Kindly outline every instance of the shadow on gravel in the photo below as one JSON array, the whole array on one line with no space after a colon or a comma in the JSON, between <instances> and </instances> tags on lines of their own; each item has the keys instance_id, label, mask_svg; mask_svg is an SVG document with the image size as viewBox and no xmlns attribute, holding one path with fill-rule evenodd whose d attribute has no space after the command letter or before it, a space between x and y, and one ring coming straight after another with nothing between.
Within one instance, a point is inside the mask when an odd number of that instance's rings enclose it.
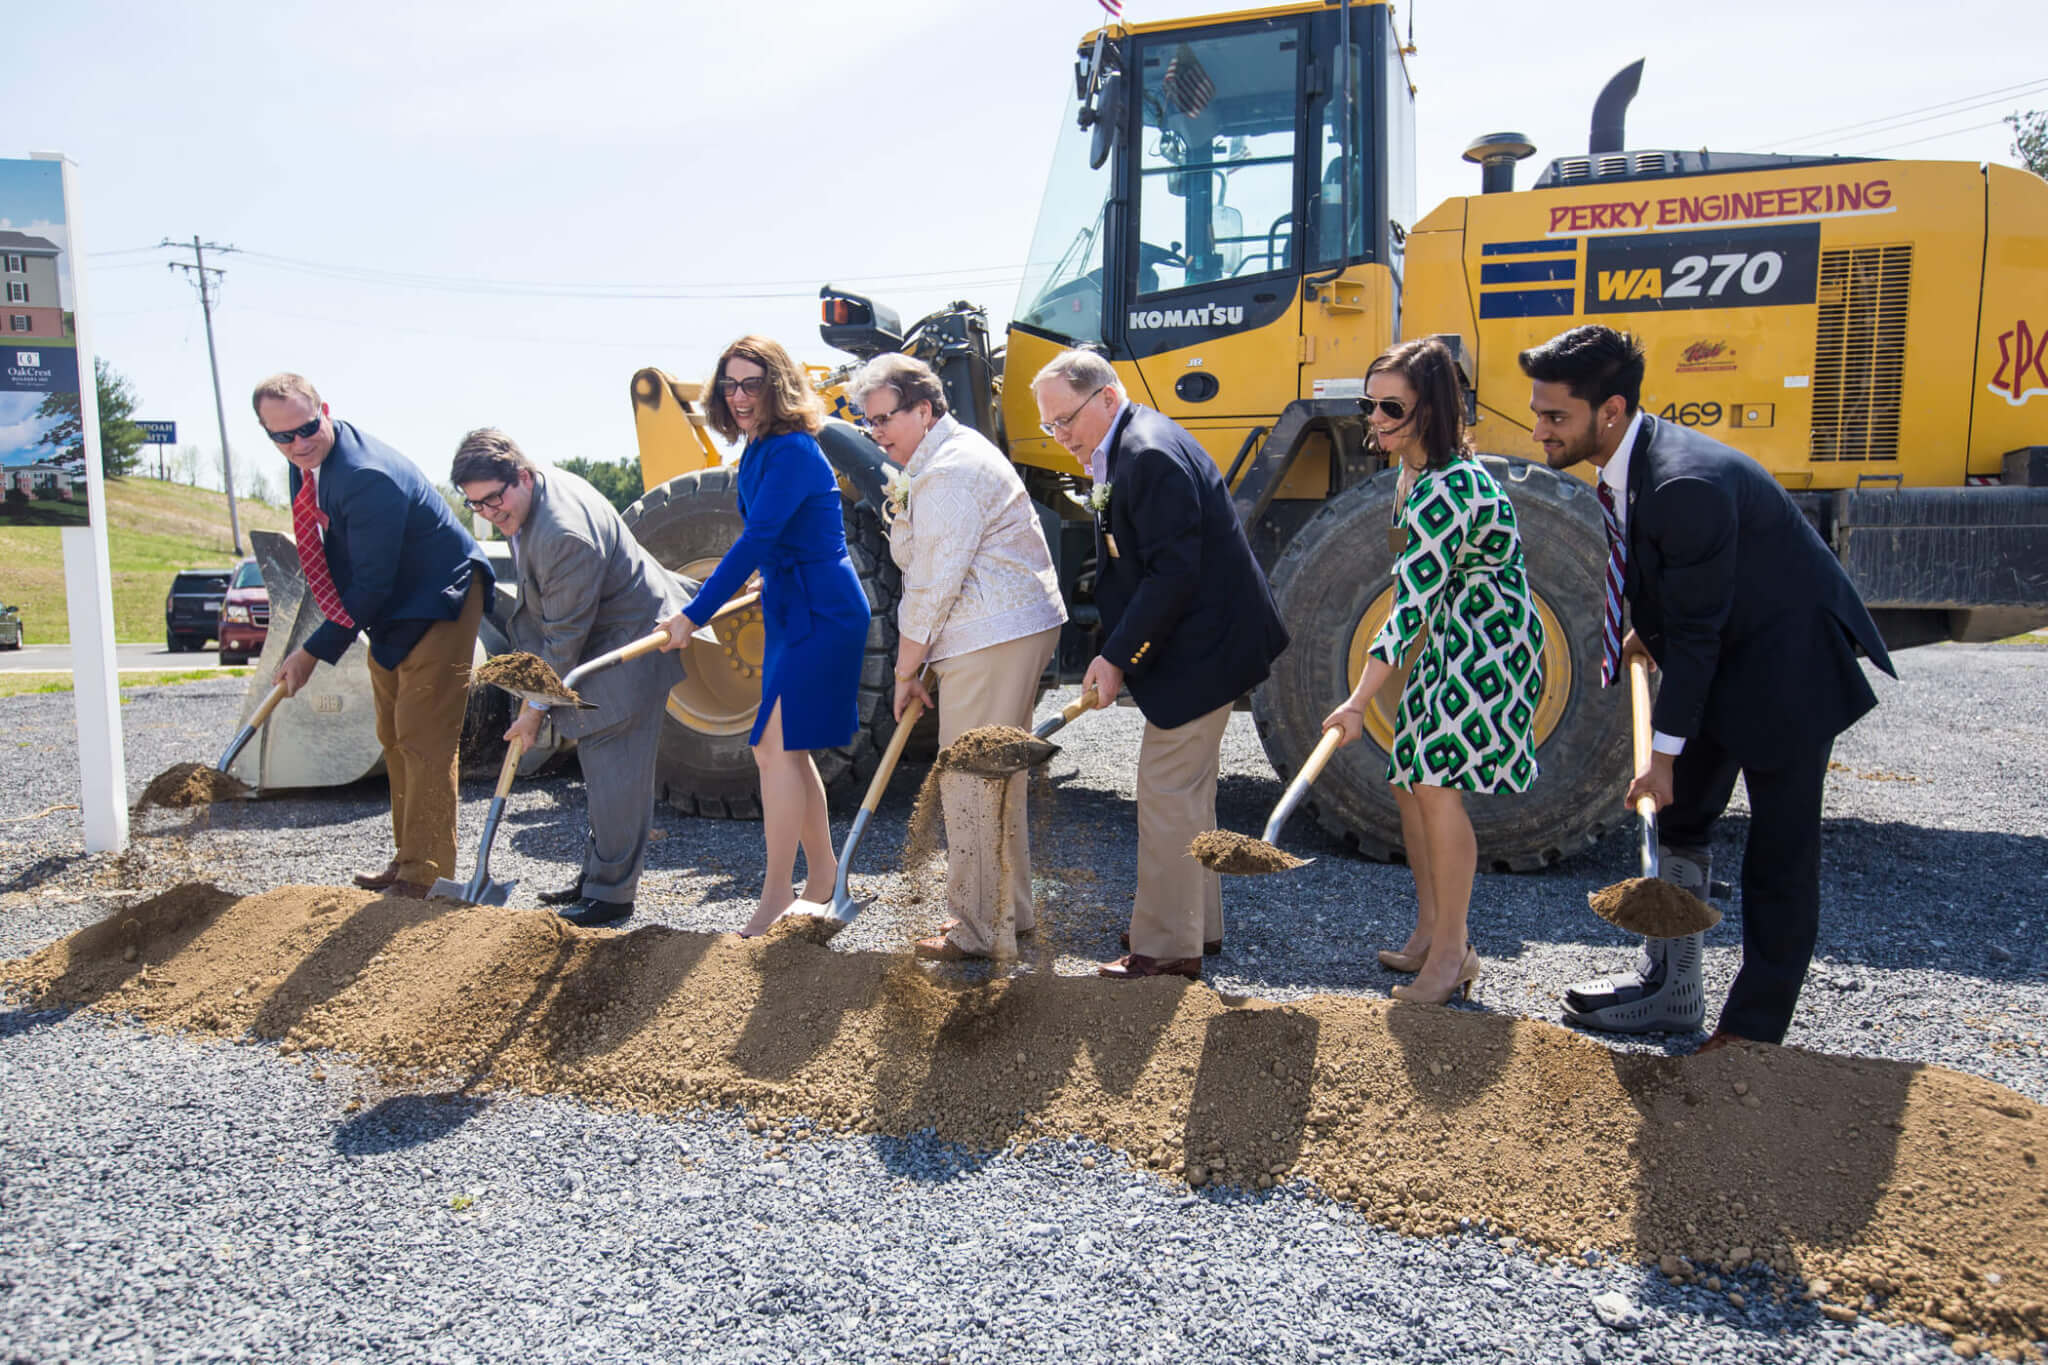
<instances>
[{"instance_id":1,"label":"shadow on gravel","mask_svg":"<svg viewBox=\"0 0 2048 1365\"><path fill-rule=\"evenodd\" d=\"M646 928L627 933L564 937L562 952L548 976L560 983L531 1022L532 1033L544 1052L564 1066L603 1057L625 1045L656 1019L714 942L714 936ZM564 971L573 952L576 958L573 971ZM487 1075L491 1067L484 1065L477 1074Z\"/></svg>"},{"instance_id":2,"label":"shadow on gravel","mask_svg":"<svg viewBox=\"0 0 2048 1365\"><path fill-rule=\"evenodd\" d=\"M1184 1131L1182 1149L1187 1162L1212 1161L1243 1145L1240 1130L1247 1112L1256 1112L1259 1124L1267 1127L1266 1142L1259 1150L1267 1171L1233 1171L1237 1178L1257 1183L1261 1175L1271 1176L1291 1170L1300 1156L1312 1097L1321 1027L1317 1017L1289 1009L1235 1009L1212 1017L1207 1023Z\"/></svg>"},{"instance_id":3,"label":"shadow on gravel","mask_svg":"<svg viewBox=\"0 0 2048 1365\"><path fill-rule=\"evenodd\" d=\"M369 1156L404 1150L439 1140L490 1106L488 1101L458 1092L390 1096L337 1126L332 1144L337 1152L350 1156Z\"/></svg>"},{"instance_id":4,"label":"shadow on gravel","mask_svg":"<svg viewBox=\"0 0 2048 1365\"><path fill-rule=\"evenodd\" d=\"M0 885L0 893L28 891L60 876L74 867L87 861L87 855L79 853L45 855L17 872Z\"/></svg>"},{"instance_id":5,"label":"shadow on gravel","mask_svg":"<svg viewBox=\"0 0 2048 1365\"><path fill-rule=\"evenodd\" d=\"M0 1007L0 1039L18 1037L61 1024L76 1012L77 1006L54 1009L23 1006Z\"/></svg>"}]
</instances>

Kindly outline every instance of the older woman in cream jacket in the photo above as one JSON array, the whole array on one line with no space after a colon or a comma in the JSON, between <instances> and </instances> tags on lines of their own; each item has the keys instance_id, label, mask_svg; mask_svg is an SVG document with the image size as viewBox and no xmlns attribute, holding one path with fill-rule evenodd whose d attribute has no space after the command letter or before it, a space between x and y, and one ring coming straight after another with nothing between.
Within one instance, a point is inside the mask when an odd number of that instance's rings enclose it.
<instances>
[{"instance_id":1,"label":"older woman in cream jacket","mask_svg":"<svg viewBox=\"0 0 2048 1365\"><path fill-rule=\"evenodd\" d=\"M1014 468L983 435L949 415L942 385L930 368L909 356L888 353L871 361L850 385L873 437L901 472L889 536L892 557L903 574L894 709L899 718L912 696L931 704L921 676L927 667L938 677L940 742L947 745L967 730L986 725L1028 726L1038 686L1066 618L1050 554L1035 508ZM947 898L951 919L938 935L916 942L918 956L940 960L1016 956L1016 936L1035 928L1025 807L1026 777L1008 778L1008 790L981 778L949 773L940 778L948 857Z\"/></svg>"}]
</instances>

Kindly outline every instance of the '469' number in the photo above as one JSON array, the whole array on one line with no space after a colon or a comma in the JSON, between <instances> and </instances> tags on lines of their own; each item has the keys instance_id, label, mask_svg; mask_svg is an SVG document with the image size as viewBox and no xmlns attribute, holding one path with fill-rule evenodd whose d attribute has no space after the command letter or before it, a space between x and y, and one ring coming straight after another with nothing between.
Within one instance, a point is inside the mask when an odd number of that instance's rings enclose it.
<instances>
[{"instance_id":1,"label":"'469' number","mask_svg":"<svg viewBox=\"0 0 2048 1365\"><path fill-rule=\"evenodd\" d=\"M1721 403L1711 401L1703 403L1668 404L1657 414L1661 420L1672 421L1688 427L1717 425L1721 420L1723 412Z\"/></svg>"}]
</instances>

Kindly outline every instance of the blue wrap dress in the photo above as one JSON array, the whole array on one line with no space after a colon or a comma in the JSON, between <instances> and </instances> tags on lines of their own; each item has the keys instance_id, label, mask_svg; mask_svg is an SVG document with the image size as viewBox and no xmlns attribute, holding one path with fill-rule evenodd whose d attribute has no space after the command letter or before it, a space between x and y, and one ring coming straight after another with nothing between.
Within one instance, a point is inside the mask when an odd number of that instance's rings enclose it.
<instances>
[{"instance_id":1,"label":"blue wrap dress","mask_svg":"<svg viewBox=\"0 0 2048 1365\"><path fill-rule=\"evenodd\" d=\"M748 742L757 745L778 701L782 706L783 748L794 751L839 747L850 743L859 728L858 690L871 609L846 547L841 496L833 470L814 437L801 432L750 440L744 449L737 470L738 500L745 527L683 614L700 627L759 569L765 638L761 705Z\"/></svg>"}]
</instances>

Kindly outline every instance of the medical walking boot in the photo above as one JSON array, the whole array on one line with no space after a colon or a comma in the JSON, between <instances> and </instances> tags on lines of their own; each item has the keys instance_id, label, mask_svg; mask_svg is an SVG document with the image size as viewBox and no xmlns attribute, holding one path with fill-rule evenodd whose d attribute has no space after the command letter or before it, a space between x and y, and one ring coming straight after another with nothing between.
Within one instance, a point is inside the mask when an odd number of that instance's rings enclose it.
<instances>
[{"instance_id":1,"label":"medical walking boot","mask_svg":"<svg viewBox=\"0 0 2048 1365\"><path fill-rule=\"evenodd\" d=\"M1619 1033L1691 1032L1701 1028L1704 1018L1703 954L1704 934L1697 933L1676 938L1646 939L1631 972L1577 983L1563 993L1563 1013L1568 1022L1595 1030ZM1660 877L1705 900L1711 888L1711 857L1708 849L1659 846Z\"/></svg>"}]
</instances>

